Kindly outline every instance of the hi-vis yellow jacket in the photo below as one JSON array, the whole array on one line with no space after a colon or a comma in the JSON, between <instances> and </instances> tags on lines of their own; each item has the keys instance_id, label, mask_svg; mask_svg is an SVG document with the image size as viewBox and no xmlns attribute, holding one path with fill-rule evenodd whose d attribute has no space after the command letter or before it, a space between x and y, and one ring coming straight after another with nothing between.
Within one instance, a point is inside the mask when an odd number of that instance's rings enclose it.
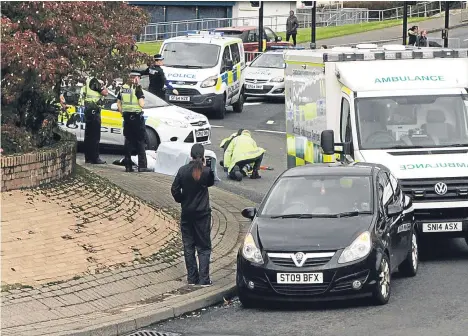
<instances>
[{"instance_id":1,"label":"hi-vis yellow jacket","mask_svg":"<svg viewBox=\"0 0 468 336\"><path fill-rule=\"evenodd\" d=\"M252 137L250 131L244 130L241 134L233 139L230 143L224 154L224 167L228 167L228 172L230 172L238 162L246 160L255 159L264 153L265 153L265 149L258 147L256 143Z\"/></svg>"}]
</instances>

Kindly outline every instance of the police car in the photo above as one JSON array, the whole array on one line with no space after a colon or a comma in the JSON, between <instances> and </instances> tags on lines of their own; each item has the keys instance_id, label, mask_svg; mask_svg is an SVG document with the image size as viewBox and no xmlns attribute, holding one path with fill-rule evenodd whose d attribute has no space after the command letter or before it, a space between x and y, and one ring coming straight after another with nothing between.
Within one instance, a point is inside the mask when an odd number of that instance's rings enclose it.
<instances>
[{"instance_id":1,"label":"police car","mask_svg":"<svg viewBox=\"0 0 468 336\"><path fill-rule=\"evenodd\" d=\"M200 143L206 145L211 143L211 126L206 116L168 103L147 91L143 90L145 97L145 103L144 114L145 118L148 143L148 149L155 151L161 142L175 141L189 143ZM109 95L104 98L103 106L101 112L101 144L120 146L124 146L123 125L123 119L117 107L117 98L115 92L109 90ZM78 102L80 87L63 87L62 89L66 104L70 106L66 111L62 111L59 117L59 123L60 127L76 135L79 142L84 141L84 131L85 127L84 112L82 108L78 106Z\"/></svg>"},{"instance_id":2,"label":"police car","mask_svg":"<svg viewBox=\"0 0 468 336\"><path fill-rule=\"evenodd\" d=\"M241 39L232 37L225 37L220 33L196 31L189 33L185 36L181 36L165 40L161 48L161 53L165 59L163 68L166 78L174 88L178 90L179 95L167 94L166 100L180 106L204 112L211 111L218 118L223 119L226 112L226 106L231 106L236 113L242 112L244 103L244 97L242 93L243 81L243 73L245 66L245 59L243 43Z\"/></svg>"},{"instance_id":3,"label":"police car","mask_svg":"<svg viewBox=\"0 0 468 336\"><path fill-rule=\"evenodd\" d=\"M284 97L285 88L284 83L284 73L285 65L281 48L280 50L269 51L260 55L251 62L246 69L245 74L244 93L246 97Z\"/></svg>"}]
</instances>

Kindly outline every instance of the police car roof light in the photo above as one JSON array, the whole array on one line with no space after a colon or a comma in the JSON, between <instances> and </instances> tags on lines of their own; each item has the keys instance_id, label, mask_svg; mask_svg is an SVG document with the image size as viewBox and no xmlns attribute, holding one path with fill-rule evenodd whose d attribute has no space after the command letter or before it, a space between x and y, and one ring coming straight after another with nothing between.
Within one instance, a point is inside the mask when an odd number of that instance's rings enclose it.
<instances>
[{"instance_id":1,"label":"police car roof light","mask_svg":"<svg viewBox=\"0 0 468 336\"><path fill-rule=\"evenodd\" d=\"M290 50L303 50L306 48L302 47L286 46L271 46L270 48L273 50L287 49Z\"/></svg>"}]
</instances>

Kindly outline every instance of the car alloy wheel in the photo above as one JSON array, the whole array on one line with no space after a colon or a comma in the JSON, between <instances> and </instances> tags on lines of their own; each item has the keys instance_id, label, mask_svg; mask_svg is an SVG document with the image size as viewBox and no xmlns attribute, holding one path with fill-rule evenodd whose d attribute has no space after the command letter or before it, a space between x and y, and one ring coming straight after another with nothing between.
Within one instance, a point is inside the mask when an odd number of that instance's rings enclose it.
<instances>
[{"instance_id":1,"label":"car alloy wheel","mask_svg":"<svg viewBox=\"0 0 468 336\"><path fill-rule=\"evenodd\" d=\"M388 303L390 297L391 291L391 270L388 257L385 253L382 257L379 268L377 271L377 283L374 288L372 298L374 303L378 305L384 305Z\"/></svg>"},{"instance_id":2,"label":"car alloy wheel","mask_svg":"<svg viewBox=\"0 0 468 336\"><path fill-rule=\"evenodd\" d=\"M379 285L381 294L383 298L388 298L388 297L390 293L390 271L388 263L386 259L382 259L381 268L379 276Z\"/></svg>"},{"instance_id":3,"label":"car alloy wheel","mask_svg":"<svg viewBox=\"0 0 468 336\"><path fill-rule=\"evenodd\" d=\"M418 251L418 247L416 235L413 231L412 238L412 249L411 253L412 261L412 265L414 270L417 270L419 261Z\"/></svg>"},{"instance_id":4,"label":"car alloy wheel","mask_svg":"<svg viewBox=\"0 0 468 336\"><path fill-rule=\"evenodd\" d=\"M417 273L419 265L419 253L418 238L415 231L412 234L411 247L409 250L406 258L399 267L399 270L402 275L408 277L414 277Z\"/></svg>"}]
</instances>

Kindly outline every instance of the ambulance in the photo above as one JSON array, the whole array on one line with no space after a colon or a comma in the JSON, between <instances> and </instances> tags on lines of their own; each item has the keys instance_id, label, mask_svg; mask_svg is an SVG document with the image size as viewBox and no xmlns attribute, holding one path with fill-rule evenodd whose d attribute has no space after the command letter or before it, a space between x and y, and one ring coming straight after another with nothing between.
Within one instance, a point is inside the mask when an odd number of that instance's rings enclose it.
<instances>
[{"instance_id":1,"label":"ambulance","mask_svg":"<svg viewBox=\"0 0 468 336\"><path fill-rule=\"evenodd\" d=\"M371 44L362 44L355 47L341 47L319 50L288 50L284 51L285 69L285 98L288 168L330 159L323 155L320 145L323 131L333 131L331 148L335 148L339 160L351 162L367 162L383 164L391 170L391 176L382 176L380 182L388 193L387 204L401 201L392 198L399 179L404 192L412 198L416 218L418 237L427 243L436 239L448 237L462 237L468 242L468 62L467 49L420 48L393 45L378 46Z\"/></svg>"},{"instance_id":2,"label":"ambulance","mask_svg":"<svg viewBox=\"0 0 468 336\"><path fill-rule=\"evenodd\" d=\"M244 105L243 84L243 75L245 67L245 54L242 39L232 37L224 37L222 33L199 31L193 31L181 36L165 40L160 51L164 58L164 64L163 68L167 81L180 93L176 95L171 93L166 96L166 100L176 105L203 113L210 112L217 118L224 119L227 106L232 106L234 112L241 113Z\"/></svg>"}]
</instances>

